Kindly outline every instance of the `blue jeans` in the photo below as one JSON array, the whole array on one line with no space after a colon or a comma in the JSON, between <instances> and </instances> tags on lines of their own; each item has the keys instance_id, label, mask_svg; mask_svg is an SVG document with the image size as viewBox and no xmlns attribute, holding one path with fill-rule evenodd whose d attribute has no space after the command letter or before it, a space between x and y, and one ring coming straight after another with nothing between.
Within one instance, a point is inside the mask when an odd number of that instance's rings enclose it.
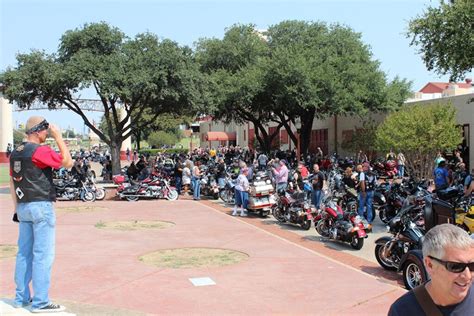
<instances>
[{"instance_id":1,"label":"blue jeans","mask_svg":"<svg viewBox=\"0 0 474 316\"><path fill-rule=\"evenodd\" d=\"M180 194L181 194L182 183L182 179L181 176L176 176L175 179L175 183L176 189L179 195Z\"/></svg>"},{"instance_id":2,"label":"blue jeans","mask_svg":"<svg viewBox=\"0 0 474 316\"><path fill-rule=\"evenodd\" d=\"M201 182L200 184L200 179L198 178L193 177L192 179L193 191L193 199L197 199L196 200L200 199L200 188Z\"/></svg>"},{"instance_id":3,"label":"blue jeans","mask_svg":"<svg viewBox=\"0 0 474 316\"><path fill-rule=\"evenodd\" d=\"M398 176L400 177L404 177L404 170L405 166L403 165L399 165L398 168Z\"/></svg>"},{"instance_id":4,"label":"blue jeans","mask_svg":"<svg viewBox=\"0 0 474 316\"><path fill-rule=\"evenodd\" d=\"M226 185L225 178L223 177L221 177L217 179L218 184L219 188L220 189L224 189L225 187L225 183Z\"/></svg>"},{"instance_id":5,"label":"blue jeans","mask_svg":"<svg viewBox=\"0 0 474 316\"><path fill-rule=\"evenodd\" d=\"M279 182L281 183L277 183L276 187L276 191L278 192L282 190L285 191L286 191L288 184L287 182Z\"/></svg>"},{"instance_id":6,"label":"blue jeans","mask_svg":"<svg viewBox=\"0 0 474 316\"><path fill-rule=\"evenodd\" d=\"M370 190L372 191L366 191L366 193L365 198L361 192L358 193L358 202L359 204L358 209L358 213L362 218L366 218L367 221L371 224L373 220L372 215L373 199L374 195L374 191ZM364 211L365 207L367 209L367 213L365 217L364 215Z\"/></svg>"},{"instance_id":7,"label":"blue jeans","mask_svg":"<svg viewBox=\"0 0 474 316\"><path fill-rule=\"evenodd\" d=\"M322 190L313 190L312 195L312 204L318 209L320 208L320 204L322 196Z\"/></svg>"},{"instance_id":8,"label":"blue jeans","mask_svg":"<svg viewBox=\"0 0 474 316\"><path fill-rule=\"evenodd\" d=\"M16 258L15 277L16 288L15 301L15 305L21 305L29 302L31 295L29 284L31 281L34 294L32 305L32 309L44 307L50 303L48 294L50 286L51 271L55 255L55 223L56 221L52 202L46 201L39 202L18 203L16 209L19 221L18 253Z\"/></svg>"}]
</instances>

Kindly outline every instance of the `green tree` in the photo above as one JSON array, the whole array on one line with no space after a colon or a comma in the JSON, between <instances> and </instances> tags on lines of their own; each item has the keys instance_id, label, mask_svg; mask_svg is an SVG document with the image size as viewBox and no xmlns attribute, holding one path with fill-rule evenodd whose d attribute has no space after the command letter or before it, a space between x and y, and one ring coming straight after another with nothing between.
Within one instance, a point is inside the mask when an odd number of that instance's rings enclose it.
<instances>
[{"instance_id":1,"label":"green tree","mask_svg":"<svg viewBox=\"0 0 474 316\"><path fill-rule=\"evenodd\" d=\"M234 25L227 29L223 39L202 39L198 42L196 50L196 59L200 63L202 71L207 74L212 105L209 109L214 118L226 122L232 122L243 123L250 122L254 125L256 138L264 151L270 151L272 140L279 135L279 128L284 125L280 122L275 132L268 134L266 126L269 122L274 121L275 117L272 113L272 99L267 97L268 92L265 77L265 63L269 56L268 45L263 35L256 30L253 24L247 25Z\"/></svg>"},{"instance_id":2,"label":"green tree","mask_svg":"<svg viewBox=\"0 0 474 316\"><path fill-rule=\"evenodd\" d=\"M301 153L307 152L314 118L323 119L336 115L357 115L364 116L368 113L393 110L402 105L410 90L410 83L397 77L389 83L385 75L380 69L378 61L372 59L372 55L368 46L362 42L360 34L347 27L336 24L330 25L321 22L285 21L270 27L267 33L271 56L265 76L267 95L273 102L273 114L278 117L294 143L298 142L297 137L286 121L289 117L294 124L301 123Z\"/></svg>"},{"instance_id":3,"label":"green tree","mask_svg":"<svg viewBox=\"0 0 474 316\"><path fill-rule=\"evenodd\" d=\"M77 136L74 131L70 129L65 129L67 130L62 131L62 136L65 138L75 138Z\"/></svg>"},{"instance_id":4,"label":"green tree","mask_svg":"<svg viewBox=\"0 0 474 316\"><path fill-rule=\"evenodd\" d=\"M5 95L21 107L30 107L36 100L45 103L51 108L63 106L78 114L87 126L92 130L110 147L112 158L112 169L114 174L120 172L119 154L122 141L130 136L134 130L140 130L164 113L182 113L191 114L201 105L203 86L199 70L193 59L192 52L188 47L182 47L170 40L158 40L156 35L149 33L138 34L132 39L125 36L119 29L102 22L85 25L81 28L65 32L61 39L57 53L49 54L39 51L33 51L28 54L21 54L17 56L18 65L14 68L8 68L1 76L1 82L5 84ZM107 129L105 133L95 127L82 110L77 98L83 92L94 92L102 103ZM133 126L127 122L134 112ZM150 115L148 120L141 117L145 112ZM120 111L125 111L125 115L121 115Z\"/></svg>"},{"instance_id":5,"label":"green tree","mask_svg":"<svg viewBox=\"0 0 474 316\"><path fill-rule=\"evenodd\" d=\"M434 103L427 105L407 105L401 110L393 113L386 117L383 123L380 124L376 132L376 138L377 146L380 150L387 151L391 148L395 150L403 152L407 160L406 166L411 176L417 179L431 179L434 166L434 160L438 151L454 149L462 140L461 130L456 125L456 109L451 104L443 103Z\"/></svg>"},{"instance_id":6,"label":"green tree","mask_svg":"<svg viewBox=\"0 0 474 316\"><path fill-rule=\"evenodd\" d=\"M347 140L342 142L341 147L353 153L354 157L360 150L366 154L367 154L369 160L371 160L377 149L376 143L376 139L377 125L373 120L368 119L363 122L361 128L354 128L351 138Z\"/></svg>"},{"instance_id":7,"label":"green tree","mask_svg":"<svg viewBox=\"0 0 474 316\"><path fill-rule=\"evenodd\" d=\"M463 78L466 73L472 71L474 63L474 4L472 0L453 0L448 3L441 0L440 7L428 7L422 15L415 18L409 22L407 37L411 37L411 45L417 46L424 62L428 70L434 70L439 74L450 74L450 81L456 81Z\"/></svg>"},{"instance_id":8,"label":"green tree","mask_svg":"<svg viewBox=\"0 0 474 316\"><path fill-rule=\"evenodd\" d=\"M153 132L148 136L147 141L150 146L155 147L162 147L163 145L170 146L174 146L180 140L177 134L175 133L163 131L156 131L158 132Z\"/></svg>"},{"instance_id":9,"label":"green tree","mask_svg":"<svg viewBox=\"0 0 474 316\"><path fill-rule=\"evenodd\" d=\"M13 132L13 137L14 147L22 143L26 136L26 133L25 135L24 131L18 129L14 129Z\"/></svg>"}]
</instances>

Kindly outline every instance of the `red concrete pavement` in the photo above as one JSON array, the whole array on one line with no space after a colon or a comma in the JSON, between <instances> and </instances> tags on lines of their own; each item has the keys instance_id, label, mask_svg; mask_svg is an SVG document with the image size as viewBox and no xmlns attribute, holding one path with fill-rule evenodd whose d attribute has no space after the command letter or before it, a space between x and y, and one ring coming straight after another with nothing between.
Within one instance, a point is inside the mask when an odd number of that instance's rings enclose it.
<instances>
[{"instance_id":1,"label":"red concrete pavement","mask_svg":"<svg viewBox=\"0 0 474 316\"><path fill-rule=\"evenodd\" d=\"M391 303L406 291L400 288L362 272L288 238L282 237L246 222L252 220L233 217L202 202L182 200L172 202L155 200L138 202L108 201L91 203L73 202L58 202L56 207L93 205L108 208L102 211L69 213L57 213L57 245L51 292L51 298L55 299L107 306L151 314L262 314L385 315ZM165 269L148 266L137 260L141 255L160 249L177 247L213 247L237 250L249 254L249 259L243 263L219 268L183 269ZM114 231L95 228L95 223L119 220L162 220L174 222L175 226L163 230L135 231ZM0 244L16 244L17 226L10 221L12 202L2 197L0 211ZM0 297L11 297L14 292L13 276L14 258L0 260ZM209 277L217 283L212 286L196 287L188 280L195 277Z\"/></svg>"}]
</instances>

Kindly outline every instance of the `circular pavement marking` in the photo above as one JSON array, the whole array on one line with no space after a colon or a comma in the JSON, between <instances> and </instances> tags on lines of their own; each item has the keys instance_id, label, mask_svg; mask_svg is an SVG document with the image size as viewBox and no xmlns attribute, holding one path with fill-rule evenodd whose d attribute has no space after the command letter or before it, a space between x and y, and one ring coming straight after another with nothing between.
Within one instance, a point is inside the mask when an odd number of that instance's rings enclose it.
<instances>
[{"instance_id":1,"label":"circular pavement marking","mask_svg":"<svg viewBox=\"0 0 474 316\"><path fill-rule=\"evenodd\" d=\"M0 260L3 259L15 257L17 253L17 249L18 249L16 245L6 245L2 244L1 246L0 244Z\"/></svg>"},{"instance_id":2,"label":"circular pavement marking","mask_svg":"<svg viewBox=\"0 0 474 316\"><path fill-rule=\"evenodd\" d=\"M212 268L230 265L237 264L248 259L249 255L242 252L228 249L208 248L188 248L183 248L165 249L143 255L138 259L146 264L161 268L185 269L188 268Z\"/></svg>"},{"instance_id":3,"label":"circular pavement marking","mask_svg":"<svg viewBox=\"0 0 474 316\"><path fill-rule=\"evenodd\" d=\"M126 231L147 230L152 229L156 230L170 228L176 224L172 222L153 220L155 221L130 220L132 221L118 221L104 222L100 221L96 223L95 227L101 229L110 229L115 230Z\"/></svg>"},{"instance_id":4,"label":"circular pavement marking","mask_svg":"<svg viewBox=\"0 0 474 316\"><path fill-rule=\"evenodd\" d=\"M108 208L99 206L69 206L67 207L56 207L55 210L56 212L65 213L75 213L86 212L101 211L108 210Z\"/></svg>"}]
</instances>

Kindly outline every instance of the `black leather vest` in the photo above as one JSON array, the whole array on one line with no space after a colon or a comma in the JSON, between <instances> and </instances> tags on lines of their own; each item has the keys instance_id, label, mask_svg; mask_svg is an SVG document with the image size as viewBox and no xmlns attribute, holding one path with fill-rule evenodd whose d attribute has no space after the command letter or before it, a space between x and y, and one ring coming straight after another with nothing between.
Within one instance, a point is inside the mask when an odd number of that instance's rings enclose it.
<instances>
[{"instance_id":1,"label":"black leather vest","mask_svg":"<svg viewBox=\"0 0 474 316\"><path fill-rule=\"evenodd\" d=\"M32 161L32 157L35 152L41 145L33 143L25 142L16 148L12 153L10 157L10 164L15 191L18 203L24 203L38 201L56 201L56 196L55 189L52 178L52 167L47 167L43 169L37 167Z\"/></svg>"}]
</instances>

